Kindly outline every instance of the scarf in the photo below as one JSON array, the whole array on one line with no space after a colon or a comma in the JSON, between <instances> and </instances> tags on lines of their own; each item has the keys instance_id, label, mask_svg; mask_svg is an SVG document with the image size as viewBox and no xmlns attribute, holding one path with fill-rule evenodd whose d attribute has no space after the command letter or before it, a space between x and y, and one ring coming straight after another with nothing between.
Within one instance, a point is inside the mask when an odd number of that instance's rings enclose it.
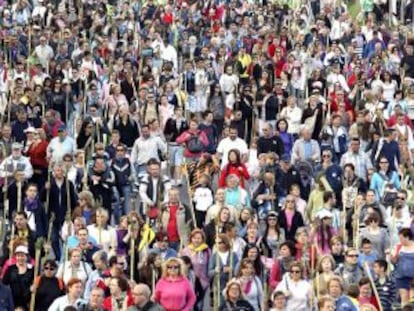
<instances>
[{"instance_id":1,"label":"scarf","mask_svg":"<svg viewBox=\"0 0 414 311\"><path fill-rule=\"evenodd\" d=\"M208 245L205 243L203 243L197 247L193 247L195 246L193 244L189 244L188 247L192 252L196 253L201 252L208 248Z\"/></svg>"},{"instance_id":2,"label":"scarf","mask_svg":"<svg viewBox=\"0 0 414 311\"><path fill-rule=\"evenodd\" d=\"M249 294L251 290L253 281L253 278L249 277L241 277L242 284L244 284L244 290L243 290L245 294Z\"/></svg>"},{"instance_id":3,"label":"scarf","mask_svg":"<svg viewBox=\"0 0 414 311\"><path fill-rule=\"evenodd\" d=\"M24 201L24 206L28 209L26 210L32 212L36 210L37 210L38 206L38 201L35 197L35 199L31 199L25 198Z\"/></svg>"}]
</instances>

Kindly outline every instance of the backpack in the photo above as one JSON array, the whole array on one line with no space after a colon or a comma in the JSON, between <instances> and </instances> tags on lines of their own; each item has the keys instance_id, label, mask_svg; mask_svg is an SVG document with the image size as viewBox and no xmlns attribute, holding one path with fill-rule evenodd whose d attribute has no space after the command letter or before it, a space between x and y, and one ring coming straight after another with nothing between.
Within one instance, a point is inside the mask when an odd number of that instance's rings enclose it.
<instances>
[{"instance_id":1,"label":"backpack","mask_svg":"<svg viewBox=\"0 0 414 311\"><path fill-rule=\"evenodd\" d=\"M187 148L189 152L194 153L199 153L203 152L204 148L204 146L200 139L201 138L197 135L195 135L191 134L191 136L187 143Z\"/></svg>"}]
</instances>

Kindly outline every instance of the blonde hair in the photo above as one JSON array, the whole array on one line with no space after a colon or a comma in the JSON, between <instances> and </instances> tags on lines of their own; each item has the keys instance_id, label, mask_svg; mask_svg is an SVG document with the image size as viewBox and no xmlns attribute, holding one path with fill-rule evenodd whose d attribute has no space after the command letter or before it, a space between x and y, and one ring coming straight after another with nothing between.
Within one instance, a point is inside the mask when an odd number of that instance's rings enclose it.
<instances>
[{"instance_id":1,"label":"blonde hair","mask_svg":"<svg viewBox=\"0 0 414 311\"><path fill-rule=\"evenodd\" d=\"M85 199L85 200L90 207L95 207L95 201L93 195L90 191L81 191L78 196L79 200L81 199Z\"/></svg>"},{"instance_id":2,"label":"blonde hair","mask_svg":"<svg viewBox=\"0 0 414 311\"><path fill-rule=\"evenodd\" d=\"M164 261L162 265L162 276L163 278L168 277L168 266L173 263L179 265L179 271L178 276L185 277L187 271L186 266L182 260L178 258L174 257L171 257Z\"/></svg>"},{"instance_id":3,"label":"blonde hair","mask_svg":"<svg viewBox=\"0 0 414 311\"><path fill-rule=\"evenodd\" d=\"M324 272L323 271L322 266L322 262L326 259L328 259L330 261L332 268L333 271L335 267L335 261L332 255L327 254L322 256L321 256L318 261L317 266L317 271L320 273Z\"/></svg>"},{"instance_id":4,"label":"blonde hair","mask_svg":"<svg viewBox=\"0 0 414 311\"><path fill-rule=\"evenodd\" d=\"M236 285L238 286L240 295L239 294L239 298L244 298L244 296L240 281L238 281L238 280L234 278L227 282L225 289L224 290L224 294L223 294L225 299L228 299L228 293L231 287L231 286Z\"/></svg>"}]
</instances>

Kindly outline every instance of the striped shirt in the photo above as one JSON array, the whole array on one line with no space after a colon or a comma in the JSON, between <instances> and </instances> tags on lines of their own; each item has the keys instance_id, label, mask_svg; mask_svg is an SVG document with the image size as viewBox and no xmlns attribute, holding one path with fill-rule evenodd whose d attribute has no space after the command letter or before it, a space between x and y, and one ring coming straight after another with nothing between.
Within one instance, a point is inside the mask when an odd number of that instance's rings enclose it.
<instances>
[{"instance_id":1,"label":"striped shirt","mask_svg":"<svg viewBox=\"0 0 414 311\"><path fill-rule=\"evenodd\" d=\"M381 304L384 311L390 311L392 310L392 306L396 296L396 290L395 283L391 278L387 277L385 279L381 280L379 279L375 280L375 285L377 289Z\"/></svg>"}]
</instances>

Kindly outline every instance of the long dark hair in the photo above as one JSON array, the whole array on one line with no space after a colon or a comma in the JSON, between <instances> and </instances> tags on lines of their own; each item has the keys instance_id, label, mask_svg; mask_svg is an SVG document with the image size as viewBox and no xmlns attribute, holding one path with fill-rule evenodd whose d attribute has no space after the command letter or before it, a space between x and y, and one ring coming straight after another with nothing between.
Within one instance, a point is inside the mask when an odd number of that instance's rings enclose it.
<instances>
[{"instance_id":1,"label":"long dark hair","mask_svg":"<svg viewBox=\"0 0 414 311\"><path fill-rule=\"evenodd\" d=\"M332 234L332 226L330 225L324 225L323 220L323 218L320 222L318 229L321 241L321 248L324 249L325 245L325 232L327 235L327 243L329 247L330 250L331 248L330 242L333 235Z\"/></svg>"},{"instance_id":2,"label":"long dark hair","mask_svg":"<svg viewBox=\"0 0 414 311\"><path fill-rule=\"evenodd\" d=\"M258 253L257 257L253 262L253 263L255 270L255 274L260 277L264 268L264 266L260 259L261 253L261 252L258 246L254 244L247 244L244 249L242 257L242 259L248 258L248 252L249 250L254 248L256 249Z\"/></svg>"}]
</instances>

